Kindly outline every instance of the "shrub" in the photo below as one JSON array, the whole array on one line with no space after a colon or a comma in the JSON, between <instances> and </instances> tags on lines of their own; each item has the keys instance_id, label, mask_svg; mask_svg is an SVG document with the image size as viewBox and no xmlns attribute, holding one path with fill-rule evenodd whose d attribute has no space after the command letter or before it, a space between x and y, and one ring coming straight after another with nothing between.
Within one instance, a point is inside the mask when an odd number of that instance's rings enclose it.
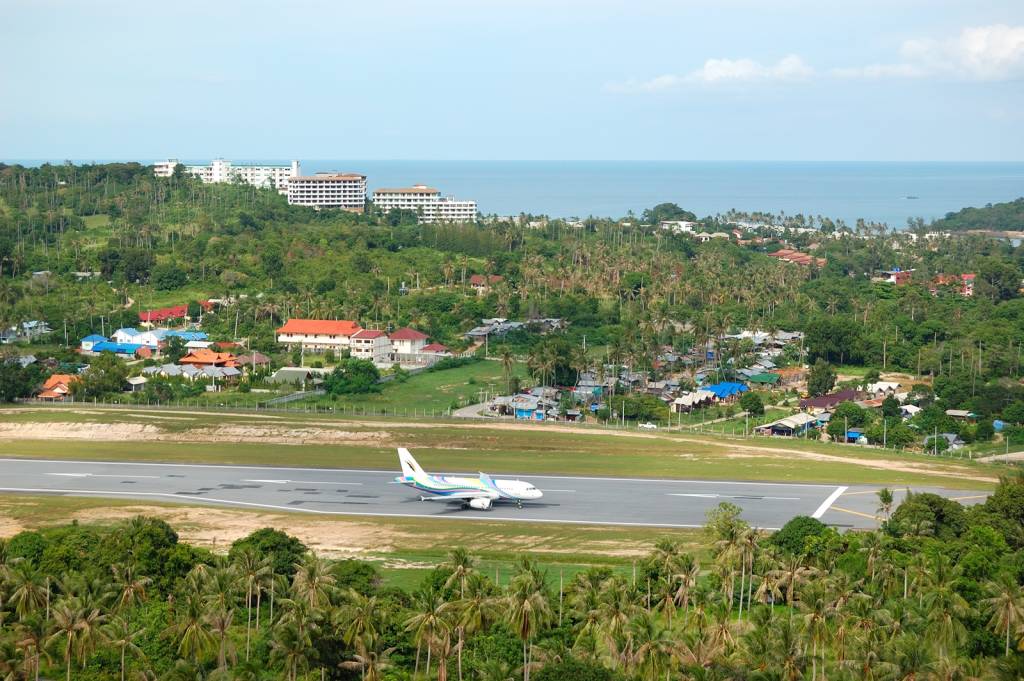
<instances>
[{"instance_id":1,"label":"shrub","mask_svg":"<svg viewBox=\"0 0 1024 681\"><path fill-rule=\"evenodd\" d=\"M808 538L821 537L828 531L829 527L817 519L807 516L796 516L789 521L777 532L770 539L771 543L790 554L798 555L804 553L807 548Z\"/></svg>"}]
</instances>

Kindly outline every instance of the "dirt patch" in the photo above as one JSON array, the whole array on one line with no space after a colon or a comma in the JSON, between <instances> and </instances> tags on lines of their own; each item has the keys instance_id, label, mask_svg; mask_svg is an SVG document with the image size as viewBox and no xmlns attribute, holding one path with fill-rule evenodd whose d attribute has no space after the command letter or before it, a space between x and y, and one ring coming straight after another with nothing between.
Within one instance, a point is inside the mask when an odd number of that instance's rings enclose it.
<instances>
[{"instance_id":1,"label":"dirt patch","mask_svg":"<svg viewBox=\"0 0 1024 681\"><path fill-rule=\"evenodd\" d=\"M997 483L997 477L974 474L966 470L955 470L947 468L935 468L926 463L904 462L889 460L881 460L832 455L814 452L776 448L760 447L732 444L732 449L740 451L730 451L725 455L730 458L755 458L760 454L783 455L790 458L827 462L851 464L875 469L973 480L989 483Z\"/></svg>"},{"instance_id":2,"label":"dirt patch","mask_svg":"<svg viewBox=\"0 0 1024 681\"><path fill-rule=\"evenodd\" d=\"M222 553L226 552L232 543L258 529L266 527L280 527L299 539L319 555L330 558L361 556L368 553L390 552L406 535L402 532L377 524L339 519L321 520L264 513L249 513L207 508L168 508L156 506L139 505L123 507L86 509L72 514L71 519L81 522L94 522L107 523L126 520L139 515L158 517L169 523L179 534L182 541Z\"/></svg>"},{"instance_id":3,"label":"dirt patch","mask_svg":"<svg viewBox=\"0 0 1024 681\"><path fill-rule=\"evenodd\" d=\"M4 514L0 514L0 538L5 538L10 537L22 531L26 528L17 521L10 517Z\"/></svg>"},{"instance_id":4,"label":"dirt patch","mask_svg":"<svg viewBox=\"0 0 1024 681\"><path fill-rule=\"evenodd\" d=\"M384 431L356 431L318 427L285 427L277 425L229 425L196 428L182 432L168 432L157 424L147 423L88 423L54 422L50 423L0 423L0 439L75 439L95 441L124 441L133 440L191 442L245 442L293 445L298 444L348 444L385 446L391 443L391 434Z\"/></svg>"}]
</instances>

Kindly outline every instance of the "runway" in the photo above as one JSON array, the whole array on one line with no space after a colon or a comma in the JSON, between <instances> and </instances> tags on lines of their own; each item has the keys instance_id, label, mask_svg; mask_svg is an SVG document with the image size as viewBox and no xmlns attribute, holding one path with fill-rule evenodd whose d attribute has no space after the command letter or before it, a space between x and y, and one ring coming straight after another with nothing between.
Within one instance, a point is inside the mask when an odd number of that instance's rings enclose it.
<instances>
[{"instance_id":1,"label":"runway","mask_svg":"<svg viewBox=\"0 0 1024 681\"><path fill-rule=\"evenodd\" d=\"M439 501L423 502L415 491L392 482L398 471L79 461L0 458L0 492L104 497L330 515L445 518L681 528L701 528L708 510L725 501L743 508L743 516L751 525L764 529L778 529L795 515L808 515L840 528L876 528L877 486L773 482L651 479L536 475L493 475L497 478L529 480L544 492L543 498L518 508L513 504L496 505L488 511L465 510ZM921 487L914 492L932 492L968 503L980 503L989 493ZM906 490L892 486L898 502Z\"/></svg>"}]
</instances>

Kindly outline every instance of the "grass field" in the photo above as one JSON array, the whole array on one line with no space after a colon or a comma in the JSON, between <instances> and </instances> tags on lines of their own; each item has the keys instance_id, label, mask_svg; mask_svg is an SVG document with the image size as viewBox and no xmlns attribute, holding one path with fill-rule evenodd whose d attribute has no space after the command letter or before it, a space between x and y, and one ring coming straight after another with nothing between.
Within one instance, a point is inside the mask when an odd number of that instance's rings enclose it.
<instances>
[{"instance_id":1,"label":"grass field","mask_svg":"<svg viewBox=\"0 0 1024 681\"><path fill-rule=\"evenodd\" d=\"M301 413L190 413L179 410L44 409L5 409L0 427L0 453L10 456L385 469L395 468L394 446L412 447L426 469L441 471L476 471L482 467L493 473L518 473L842 483L847 484L926 485L971 489L991 486L1001 469L972 462L847 445L772 438L734 438L686 433L619 431L509 423L352 418Z\"/></svg>"},{"instance_id":2,"label":"grass field","mask_svg":"<svg viewBox=\"0 0 1024 681\"><path fill-rule=\"evenodd\" d=\"M340 396L335 400L321 398L305 400L304 403L330 405L340 408L351 408L355 406L368 409L395 411L412 415L416 410L420 413L434 411L439 414L443 413L450 407L464 406L468 403L481 401L484 396L506 392L502 363L498 361L484 360L461 367L431 372L427 371L412 375L404 382L388 382L381 385L381 392L364 395L352 395ZM515 363L512 374L524 380L528 377L525 364Z\"/></svg>"}]
</instances>

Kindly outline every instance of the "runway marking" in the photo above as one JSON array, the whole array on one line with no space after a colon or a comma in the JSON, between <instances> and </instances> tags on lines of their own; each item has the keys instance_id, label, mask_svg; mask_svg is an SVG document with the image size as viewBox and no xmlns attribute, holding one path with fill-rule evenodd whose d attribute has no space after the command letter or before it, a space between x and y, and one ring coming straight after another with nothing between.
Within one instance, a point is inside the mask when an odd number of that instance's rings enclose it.
<instances>
[{"instance_id":1,"label":"runway marking","mask_svg":"<svg viewBox=\"0 0 1024 681\"><path fill-rule=\"evenodd\" d=\"M107 465L215 469L278 471L300 471L308 473L337 472L362 474L371 473L395 475L395 469L361 469L261 466L214 464L193 464L123 461L64 460L7 457L0 458L0 462L69 464L80 465ZM712 480L692 480L669 478L647 478L545 475L530 473L501 473L502 476L544 479L622 482L738 485L786 487L830 487L834 485L821 483L744 481ZM477 477L479 473L469 473L435 472L434 475L444 475Z\"/></svg>"},{"instance_id":2,"label":"runway marking","mask_svg":"<svg viewBox=\"0 0 1024 681\"><path fill-rule=\"evenodd\" d=\"M450 515L395 513L330 511L292 506L284 506L205 497L200 497L196 502L210 502L233 506L241 506L270 509L293 513L297 512L321 515L376 517L429 518L442 520L451 519L482 521L503 521L557 524L590 525L700 529L704 525L696 524L668 523L651 523L616 521L575 520L523 517L465 515L454 516ZM63 494L75 496L121 496L130 498L151 497L171 498L178 503L187 503L181 496L170 493L148 492L126 492L48 488L22 488L0 487L0 492ZM766 527L761 529L772 531L778 531L779 527Z\"/></svg>"},{"instance_id":3,"label":"runway marking","mask_svg":"<svg viewBox=\"0 0 1024 681\"><path fill-rule=\"evenodd\" d=\"M91 477L129 479L159 479L161 476L149 475L125 475L105 474L83 473L46 473L46 475L54 476L82 478Z\"/></svg>"},{"instance_id":4,"label":"runway marking","mask_svg":"<svg viewBox=\"0 0 1024 681\"><path fill-rule=\"evenodd\" d=\"M755 497L748 495L727 495L712 493L667 493L667 496L707 498L720 498L737 499L760 500L799 500L801 497L779 497L769 496Z\"/></svg>"},{"instance_id":5,"label":"runway marking","mask_svg":"<svg viewBox=\"0 0 1024 681\"><path fill-rule=\"evenodd\" d=\"M242 482L251 482L271 484L300 484L330 486L344 485L353 486L362 486L363 483L344 481L333 482L327 481L284 480L282 479L243 479Z\"/></svg>"},{"instance_id":6,"label":"runway marking","mask_svg":"<svg viewBox=\"0 0 1024 681\"><path fill-rule=\"evenodd\" d=\"M884 519L874 515L839 507L833 506L832 505L831 510L850 514L878 521L880 521Z\"/></svg>"},{"instance_id":7,"label":"runway marking","mask_svg":"<svg viewBox=\"0 0 1024 681\"><path fill-rule=\"evenodd\" d=\"M979 499L986 498L990 495L972 495L970 496L952 497L949 499L956 501Z\"/></svg>"},{"instance_id":8,"label":"runway marking","mask_svg":"<svg viewBox=\"0 0 1024 681\"><path fill-rule=\"evenodd\" d=\"M839 486L822 503L812 515L812 518L819 519L842 494L848 490L848 486Z\"/></svg>"}]
</instances>

